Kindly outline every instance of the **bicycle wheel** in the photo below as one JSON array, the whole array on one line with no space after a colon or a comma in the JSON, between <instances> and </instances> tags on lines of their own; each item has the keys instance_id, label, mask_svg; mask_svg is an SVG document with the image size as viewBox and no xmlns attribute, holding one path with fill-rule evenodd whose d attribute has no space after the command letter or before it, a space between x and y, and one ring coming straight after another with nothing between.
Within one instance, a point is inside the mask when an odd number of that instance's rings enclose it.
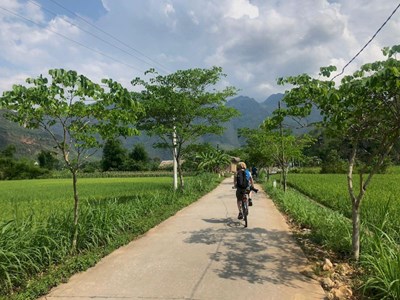
<instances>
[{"instance_id":1,"label":"bicycle wheel","mask_svg":"<svg viewBox=\"0 0 400 300\"><path fill-rule=\"evenodd\" d=\"M242 201L242 205L243 217L245 223L244 227L247 227L248 225L248 210L247 199L243 199Z\"/></svg>"}]
</instances>

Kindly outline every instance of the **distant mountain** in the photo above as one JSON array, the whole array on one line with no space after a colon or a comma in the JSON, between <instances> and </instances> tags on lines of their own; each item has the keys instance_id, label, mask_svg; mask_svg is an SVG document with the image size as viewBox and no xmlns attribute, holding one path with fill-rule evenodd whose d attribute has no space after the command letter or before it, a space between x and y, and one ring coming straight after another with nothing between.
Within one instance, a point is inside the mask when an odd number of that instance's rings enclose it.
<instances>
[{"instance_id":1,"label":"distant mountain","mask_svg":"<svg viewBox=\"0 0 400 300\"><path fill-rule=\"evenodd\" d=\"M35 157L42 150L53 150L53 145L50 136L45 132L39 129L35 130L29 129L24 128L15 123L11 122L4 118L4 110L0 110L0 150L4 149L7 145L11 144L16 146L16 157Z\"/></svg>"},{"instance_id":2,"label":"distant mountain","mask_svg":"<svg viewBox=\"0 0 400 300\"><path fill-rule=\"evenodd\" d=\"M262 102L263 107L265 108L272 113L272 111L276 110L278 107L278 102L283 99L284 95L285 94L279 93L269 96L264 102Z\"/></svg>"},{"instance_id":3,"label":"distant mountain","mask_svg":"<svg viewBox=\"0 0 400 300\"><path fill-rule=\"evenodd\" d=\"M272 113L263 105L252 98L247 97L243 96L238 97L233 99L227 102L227 106L232 107L238 110L242 115L231 120L232 125L236 129L245 127L248 128L257 128L267 116Z\"/></svg>"},{"instance_id":4,"label":"distant mountain","mask_svg":"<svg viewBox=\"0 0 400 300\"><path fill-rule=\"evenodd\" d=\"M244 142L244 140L238 137L238 129L243 128L248 128L253 129L258 127L267 117L271 116L273 111L277 108L279 100L283 99L283 94L276 94L269 97L261 103L252 98L244 96L239 96L228 101L226 105L236 109L241 113L241 115L224 124L225 128L225 131L222 136L208 135L203 137L202 141L211 143L212 145L220 147L224 149L230 149L240 147Z\"/></svg>"},{"instance_id":5,"label":"distant mountain","mask_svg":"<svg viewBox=\"0 0 400 300\"><path fill-rule=\"evenodd\" d=\"M211 135L203 136L199 142L208 142L223 149L233 149L241 146L244 141L238 138L238 129L243 128L257 128L267 117L271 116L273 111L278 108L278 102L283 98L284 94L275 94L270 96L263 102L257 102L255 99L244 96L239 96L228 101L226 105L237 109L241 115L224 124L225 130L221 136ZM9 144L16 144L18 156L25 156L35 158L41 150L49 150L53 148L53 145L48 134L40 130L31 130L23 128L5 119L0 110L0 150L5 148ZM153 144L158 141L156 137L150 137L143 133L139 136L131 137L122 141L127 149L132 149L134 145L139 143L143 144L150 157L158 157L161 159L169 159L171 155L168 150L154 149ZM317 111L313 112L309 119L314 121L320 119L320 117ZM292 123L293 127L297 126L297 123ZM303 130L295 130L298 133ZM99 158L102 152L99 151ZM288 121L289 124L293 121Z\"/></svg>"},{"instance_id":6,"label":"distant mountain","mask_svg":"<svg viewBox=\"0 0 400 300\"><path fill-rule=\"evenodd\" d=\"M314 107L311 112L311 114L307 117L296 121L292 118L286 118L283 123L284 123L284 127L289 128L296 134L303 134L308 132L315 127L311 124L318 122L322 120L322 118L318 110ZM274 94L267 98L262 104L268 111L272 111L271 112L279 108L279 101L283 99L284 94L278 93L279 94ZM281 105L282 108L285 108L286 106L284 102L282 102Z\"/></svg>"}]
</instances>

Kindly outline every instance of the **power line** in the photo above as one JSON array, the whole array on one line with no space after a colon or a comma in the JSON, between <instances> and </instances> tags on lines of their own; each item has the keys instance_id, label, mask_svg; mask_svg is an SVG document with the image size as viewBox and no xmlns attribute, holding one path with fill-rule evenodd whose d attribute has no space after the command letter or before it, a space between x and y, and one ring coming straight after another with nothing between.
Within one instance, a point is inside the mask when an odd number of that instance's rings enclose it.
<instances>
[{"instance_id":1,"label":"power line","mask_svg":"<svg viewBox=\"0 0 400 300\"><path fill-rule=\"evenodd\" d=\"M154 60L145 54L119 39L105 31L99 27L83 18L74 12L70 10L56 1L52 0L49 0L58 6L69 12L84 22L98 30L109 37L127 47L133 51L141 55L146 58L150 61L157 65L161 66L163 70L167 73L170 73L167 68L160 63Z\"/></svg>"},{"instance_id":2,"label":"power line","mask_svg":"<svg viewBox=\"0 0 400 300\"><path fill-rule=\"evenodd\" d=\"M108 45L113 47L135 58L152 67L154 66L142 59L119 47L114 44L113 44L94 34L89 31L84 29L77 25L65 19L64 20L64 21L73 26L83 31L97 39L107 44ZM30 0L27 0L30 2L44 10L56 16L58 15L54 12L46 8L34 1Z\"/></svg>"},{"instance_id":3,"label":"power line","mask_svg":"<svg viewBox=\"0 0 400 300\"><path fill-rule=\"evenodd\" d=\"M85 48L89 50L99 54L112 60L128 67L140 72L142 72L143 71L131 65L127 64L122 61L117 59L102 52L93 48L91 48L87 46L82 43L72 39L56 31L52 30L48 28L45 28L45 29L62 37ZM13 15L23 19L36 25L41 26L40 24L17 13L7 9L3 7L0 7L0 9L2 9Z\"/></svg>"},{"instance_id":4,"label":"power line","mask_svg":"<svg viewBox=\"0 0 400 300\"><path fill-rule=\"evenodd\" d=\"M375 33L371 38L362 48L347 64L343 67L341 72L332 78L331 81L332 81L337 77L343 74L346 67L356 59L363 51L372 41L377 35L381 30L387 23L400 7L400 2L390 15L386 20Z\"/></svg>"}]
</instances>

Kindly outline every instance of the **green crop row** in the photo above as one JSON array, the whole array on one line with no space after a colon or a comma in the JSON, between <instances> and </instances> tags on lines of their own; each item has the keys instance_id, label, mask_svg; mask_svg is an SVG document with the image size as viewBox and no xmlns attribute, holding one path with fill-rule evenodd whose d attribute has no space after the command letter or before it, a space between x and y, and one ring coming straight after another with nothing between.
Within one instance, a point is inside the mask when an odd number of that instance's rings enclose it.
<instances>
[{"instance_id":1,"label":"green crop row","mask_svg":"<svg viewBox=\"0 0 400 300\"><path fill-rule=\"evenodd\" d=\"M400 184L400 174L376 174L373 178L361 203L361 220L368 225L372 225L380 228L384 224L386 228L387 232L396 232L395 228L400 228ZM346 175L342 174L290 174L289 179L289 184L296 189L327 207L339 212L351 219L351 212L352 206L348 191ZM354 182L355 191L358 192L359 184L359 177L355 175ZM400 242L400 235L393 236L394 239Z\"/></svg>"},{"instance_id":2,"label":"green crop row","mask_svg":"<svg viewBox=\"0 0 400 300\"><path fill-rule=\"evenodd\" d=\"M26 180L0 181L0 220L7 220L12 219L17 221L34 214L36 218L41 218L52 214L56 211L65 210L70 211L73 206L73 200L72 179L42 179L40 180ZM145 177L147 178L82 178L78 180L78 188L79 196L82 201L87 201L92 199L113 198L128 197L134 194L142 194L147 192L151 195L153 191L167 191L171 189L172 185L172 178L165 177L155 178Z\"/></svg>"},{"instance_id":3,"label":"green crop row","mask_svg":"<svg viewBox=\"0 0 400 300\"><path fill-rule=\"evenodd\" d=\"M67 180L40 180L0 182L0 297L22 299L33 299L46 292L52 286L74 273L90 267L103 256L141 234L170 216L180 209L196 200L202 195L214 188L221 181L216 176L211 179L209 174L186 178L185 192L173 192L171 178L103 178L78 180L81 201L77 255L71 255L72 211L73 207L71 187L71 182Z\"/></svg>"},{"instance_id":4,"label":"green crop row","mask_svg":"<svg viewBox=\"0 0 400 300\"><path fill-rule=\"evenodd\" d=\"M289 216L294 220L299 227L310 229L310 233L309 238L315 242L337 252L345 256L349 255L351 248L351 224L347 218L340 214L325 207L316 204L315 202L311 201L305 196L293 190L288 190L285 192L278 188L273 188L271 184L267 184L265 187L268 193L282 212Z\"/></svg>"},{"instance_id":5,"label":"green crop row","mask_svg":"<svg viewBox=\"0 0 400 300\"><path fill-rule=\"evenodd\" d=\"M165 170L158 170L156 171L110 171L102 172L98 171L92 172L83 172L79 174L80 179L81 178L115 178L130 177L128 178L135 177L173 177L173 171ZM64 170L60 171L52 171L48 178L60 179L65 178L71 178L72 176L69 170ZM190 176L194 175L194 172L185 172L185 176Z\"/></svg>"},{"instance_id":6,"label":"green crop row","mask_svg":"<svg viewBox=\"0 0 400 300\"><path fill-rule=\"evenodd\" d=\"M364 268L364 274L361 287L366 299L400 299L400 269L399 226L400 188L398 184L400 177L399 172L392 172L388 174L379 174L375 176L369 187L361 208L363 224L362 228L360 266ZM346 176L337 174L289 174L290 185L297 189L290 189L285 193L278 189L267 186L268 191L278 206L298 224L311 229L310 234L311 239L339 253L350 254L350 243L351 233L350 228L351 204L347 189ZM355 184L356 188L360 182L356 178ZM324 204L322 208L318 203Z\"/></svg>"}]
</instances>

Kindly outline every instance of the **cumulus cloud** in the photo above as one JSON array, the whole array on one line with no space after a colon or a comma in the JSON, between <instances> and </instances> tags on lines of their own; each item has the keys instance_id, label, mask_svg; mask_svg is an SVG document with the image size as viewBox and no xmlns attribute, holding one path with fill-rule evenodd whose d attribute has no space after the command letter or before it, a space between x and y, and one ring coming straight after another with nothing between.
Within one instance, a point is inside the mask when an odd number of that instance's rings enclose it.
<instances>
[{"instance_id":1,"label":"cumulus cloud","mask_svg":"<svg viewBox=\"0 0 400 300\"><path fill-rule=\"evenodd\" d=\"M76 70L91 78L111 77L129 85L130 79L142 75L145 70L154 67L165 74L176 70L201 67L221 66L227 75L224 84L233 85L241 89L242 94L262 101L273 93L282 91L282 87L276 85L276 78L301 73L318 74L319 67L334 64L340 69L361 49L398 4L395 0L382 1L378 0L335 0L293 0L277 1L251 0L206 0L198 1L176 0L107 0L84 2L80 5L98 5L105 12L92 18L94 25L110 35L106 35L68 12L58 12L56 16L49 15L45 10L25 0L3 0L0 6L32 20L28 21L4 11L0 11L0 43L3 49L0 54L1 82L0 89L4 90L11 85L10 78L17 80L26 75L38 75L49 68L62 67ZM400 38L400 12L397 12L364 52L345 71L352 72L364 63L382 59L381 47L394 45ZM76 6L76 14L80 14L80 6ZM88 34L81 29L89 30L93 35ZM90 7L94 11L100 8ZM77 24L80 28L70 25Z\"/></svg>"},{"instance_id":2,"label":"cumulus cloud","mask_svg":"<svg viewBox=\"0 0 400 300\"><path fill-rule=\"evenodd\" d=\"M102 5L103 7L106 11L110 11L108 4L108 1L106 0L100 0L102 1Z\"/></svg>"},{"instance_id":3,"label":"cumulus cloud","mask_svg":"<svg viewBox=\"0 0 400 300\"><path fill-rule=\"evenodd\" d=\"M174 13L175 11L175 10L172 4L168 3L164 5L164 12L166 16L168 16Z\"/></svg>"},{"instance_id":4,"label":"cumulus cloud","mask_svg":"<svg viewBox=\"0 0 400 300\"><path fill-rule=\"evenodd\" d=\"M250 18L257 18L259 15L258 7L250 3L249 0L233 0L228 8L226 14L223 16L228 17L230 17L235 19L239 19L246 16Z\"/></svg>"}]
</instances>

